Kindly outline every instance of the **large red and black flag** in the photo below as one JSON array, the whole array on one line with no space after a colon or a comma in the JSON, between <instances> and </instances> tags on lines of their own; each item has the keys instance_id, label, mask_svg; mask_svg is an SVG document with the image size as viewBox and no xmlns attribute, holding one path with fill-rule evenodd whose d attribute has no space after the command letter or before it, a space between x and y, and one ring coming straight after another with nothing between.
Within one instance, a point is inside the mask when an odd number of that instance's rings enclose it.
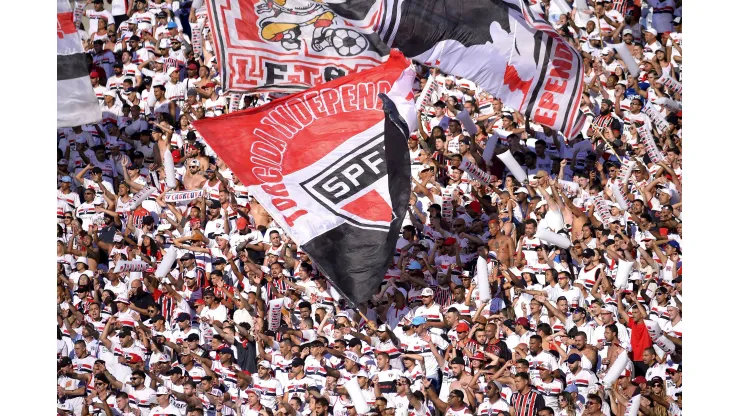
<instances>
[{"instance_id":1,"label":"large red and black flag","mask_svg":"<svg viewBox=\"0 0 740 416\"><path fill-rule=\"evenodd\" d=\"M520 0L324 0L327 7L357 28L376 32L384 43L400 50L415 61L440 68L444 72L469 79L494 96L498 97L508 106L516 109L535 122L562 131L568 138L577 135L586 120L579 111L583 86L583 65L581 56L544 18L531 11L528 3Z\"/></svg>"},{"instance_id":2,"label":"large red and black flag","mask_svg":"<svg viewBox=\"0 0 740 416\"><path fill-rule=\"evenodd\" d=\"M370 298L381 282L395 247L410 195L410 164L407 142L410 127L414 129L414 106L412 88L415 74L410 62L394 50L385 63L361 73L351 74L297 94L282 98L260 107L215 118L196 121L194 125L213 149L226 163L273 218L303 249L340 292L358 304Z\"/></svg>"},{"instance_id":3,"label":"large red and black flag","mask_svg":"<svg viewBox=\"0 0 740 416\"><path fill-rule=\"evenodd\" d=\"M100 121L102 117L100 108L91 83L85 54L73 18L73 14L68 0L57 0L58 5L57 20L57 128L73 127Z\"/></svg>"}]
</instances>

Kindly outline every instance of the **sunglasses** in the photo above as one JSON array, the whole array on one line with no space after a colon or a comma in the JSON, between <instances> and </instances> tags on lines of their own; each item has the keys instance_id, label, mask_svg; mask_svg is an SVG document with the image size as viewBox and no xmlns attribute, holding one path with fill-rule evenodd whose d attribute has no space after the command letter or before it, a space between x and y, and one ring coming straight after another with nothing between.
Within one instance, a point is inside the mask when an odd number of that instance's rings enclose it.
<instances>
[{"instance_id":1,"label":"sunglasses","mask_svg":"<svg viewBox=\"0 0 740 416\"><path fill-rule=\"evenodd\" d=\"M71 216L64 216L65 219L73 219L73 217Z\"/></svg>"}]
</instances>

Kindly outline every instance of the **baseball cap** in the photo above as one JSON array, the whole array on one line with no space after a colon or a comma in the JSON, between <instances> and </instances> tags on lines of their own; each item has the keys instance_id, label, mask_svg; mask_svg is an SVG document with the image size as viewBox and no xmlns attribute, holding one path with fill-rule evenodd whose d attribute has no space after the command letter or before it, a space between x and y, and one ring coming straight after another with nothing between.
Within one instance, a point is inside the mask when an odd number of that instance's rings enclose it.
<instances>
[{"instance_id":1,"label":"baseball cap","mask_svg":"<svg viewBox=\"0 0 740 416\"><path fill-rule=\"evenodd\" d=\"M515 326L514 320L508 319L502 322L503 325L511 330L514 330Z\"/></svg>"},{"instance_id":2,"label":"baseball cap","mask_svg":"<svg viewBox=\"0 0 740 416\"><path fill-rule=\"evenodd\" d=\"M202 87L205 88L215 88L215 83L211 82L207 83Z\"/></svg>"},{"instance_id":3,"label":"baseball cap","mask_svg":"<svg viewBox=\"0 0 740 416\"><path fill-rule=\"evenodd\" d=\"M516 189L515 194L523 193L525 194L529 194L528 190L524 187L520 187Z\"/></svg>"},{"instance_id":4,"label":"baseball cap","mask_svg":"<svg viewBox=\"0 0 740 416\"><path fill-rule=\"evenodd\" d=\"M627 28L628 29L624 29L622 33L623 37L625 35L633 35L633 31L631 29Z\"/></svg>"},{"instance_id":5,"label":"baseball cap","mask_svg":"<svg viewBox=\"0 0 740 416\"><path fill-rule=\"evenodd\" d=\"M515 321L516 325L521 325L527 329L531 328L530 327L530 323L528 319L524 317L520 317Z\"/></svg>"},{"instance_id":6,"label":"baseball cap","mask_svg":"<svg viewBox=\"0 0 740 416\"><path fill-rule=\"evenodd\" d=\"M612 314L616 317L617 315L617 309L615 306L611 305L606 305L601 309L603 313L604 312L608 312Z\"/></svg>"},{"instance_id":7,"label":"baseball cap","mask_svg":"<svg viewBox=\"0 0 740 416\"><path fill-rule=\"evenodd\" d=\"M61 182L70 183L72 183L72 178L69 176L64 176L61 178Z\"/></svg>"},{"instance_id":8,"label":"baseball cap","mask_svg":"<svg viewBox=\"0 0 740 416\"><path fill-rule=\"evenodd\" d=\"M464 332L469 331L469 326L467 323L463 322L459 322L456 327L456 332Z\"/></svg>"},{"instance_id":9,"label":"baseball cap","mask_svg":"<svg viewBox=\"0 0 740 416\"><path fill-rule=\"evenodd\" d=\"M174 68L169 68L166 73L168 75L166 76L170 76L173 72L174 73L178 71L177 69L173 67ZM164 38L163 40L165 40Z\"/></svg>"},{"instance_id":10,"label":"baseball cap","mask_svg":"<svg viewBox=\"0 0 740 416\"><path fill-rule=\"evenodd\" d=\"M639 376L632 379L632 383L637 384L647 384L647 381L645 377L643 376Z\"/></svg>"},{"instance_id":11,"label":"baseball cap","mask_svg":"<svg viewBox=\"0 0 740 416\"><path fill-rule=\"evenodd\" d=\"M197 65L196 65L193 63L189 64L188 64L186 68L189 70L196 70L198 69Z\"/></svg>"},{"instance_id":12,"label":"baseball cap","mask_svg":"<svg viewBox=\"0 0 740 416\"><path fill-rule=\"evenodd\" d=\"M237 219L236 224L238 230L243 230L247 228L248 226L248 220L246 219L247 218L241 217Z\"/></svg>"},{"instance_id":13,"label":"baseball cap","mask_svg":"<svg viewBox=\"0 0 740 416\"><path fill-rule=\"evenodd\" d=\"M588 248L583 251L582 256L587 258L594 257L595 255L594 249Z\"/></svg>"},{"instance_id":14,"label":"baseball cap","mask_svg":"<svg viewBox=\"0 0 740 416\"><path fill-rule=\"evenodd\" d=\"M548 362L541 362L537 365L537 369L542 369L550 371L552 371L552 365Z\"/></svg>"},{"instance_id":15,"label":"baseball cap","mask_svg":"<svg viewBox=\"0 0 740 416\"><path fill-rule=\"evenodd\" d=\"M92 73L91 71L89 75L90 77L91 78L98 78L99 76L98 72L96 71L92 71Z\"/></svg>"},{"instance_id":16,"label":"baseball cap","mask_svg":"<svg viewBox=\"0 0 740 416\"><path fill-rule=\"evenodd\" d=\"M482 208L480 202L476 201L470 202L467 206L471 208L471 210L478 214L481 214L482 212Z\"/></svg>"},{"instance_id":17,"label":"baseball cap","mask_svg":"<svg viewBox=\"0 0 740 416\"><path fill-rule=\"evenodd\" d=\"M168 395L170 394L168 390L163 386L159 386L156 391L156 395Z\"/></svg>"},{"instance_id":18,"label":"baseball cap","mask_svg":"<svg viewBox=\"0 0 740 416\"><path fill-rule=\"evenodd\" d=\"M121 303L130 304L130 301L128 297L127 296L119 295L115 300L116 303L120 302Z\"/></svg>"},{"instance_id":19,"label":"baseball cap","mask_svg":"<svg viewBox=\"0 0 740 416\"><path fill-rule=\"evenodd\" d=\"M414 326L422 325L422 324L426 323L426 318L422 316L416 316L418 317L414 317L411 324Z\"/></svg>"},{"instance_id":20,"label":"baseball cap","mask_svg":"<svg viewBox=\"0 0 740 416\"><path fill-rule=\"evenodd\" d=\"M167 29L172 29L177 28L177 24L174 22L172 21L167 24Z\"/></svg>"},{"instance_id":21,"label":"baseball cap","mask_svg":"<svg viewBox=\"0 0 740 416\"><path fill-rule=\"evenodd\" d=\"M465 365L465 362L463 357L461 356L456 356L456 357L452 359L450 363L452 364Z\"/></svg>"},{"instance_id":22,"label":"baseball cap","mask_svg":"<svg viewBox=\"0 0 740 416\"><path fill-rule=\"evenodd\" d=\"M138 355L132 355L127 361L128 363L133 364L143 362L143 358Z\"/></svg>"},{"instance_id":23,"label":"baseball cap","mask_svg":"<svg viewBox=\"0 0 740 416\"><path fill-rule=\"evenodd\" d=\"M566 361L569 364L580 363L581 361L581 356L577 354L574 353L569 355Z\"/></svg>"},{"instance_id":24,"label":"baseball cap","mask_svg":"<svg viewBox=\"0 0 740 416\"><path fill-rule=\"evenodd\" d=\"M200 340L200 339L199 335L195 333L192 333L188 335L185 340L187 341L194 342L199 342Z\"/></svg>"},{"instance_id":25,"label":"baseball cap","mask_svg":"<svg viewBox=\"0 0 740 416\"><path fill-rule=\"evenodd\" d=\"M433 290L430 288L424 288L421 293L422 298L423 297L428 296L433 296L434 294Z\"/></svg>"},{"instance_id":26,"label":"baseball cap","mask_svg":"<svg viewBox=\"0 0 740 416\"><path fill-rule=\"evenodd\" d=\"M666 244L676 249L680 249L680 245L677 241L673 240L671 240Z\"/></svg>"},{"instance_id":27,"label":"baseball cap","mask_svg":"<svg viewBox=\"0 0 740 416\"><path fill-rule=\"evenodd\" d=\"M578 387L574 384L569 384L565 389L564 391L568 393L571 393L578 392Z\"/></svg>"},{"instance_id":28,"label":"baseball cap","mask_svg":"<svg viewBox=\"0 0 740 416\"><path fill-rule=\"evenodd\" d=\"M177 316L176 321L179 322L190 321L190 316L188 313L182 312L184 313L181 313Z\"/></svg>"},{"instance_id":29,"label":"baseball cap","mask_svg":"<svg viewBox=\"0 0 740 416\"><path fill-rule=\"evenodd\" d=\"M219 349L216 351L220 354L228 354L233 356L234 354L232 349L228 347L224 347Z\"/></svg>"},{"instance_id":30,"label":"baseball cap","mask_svg":"<svg viewBox=\"0 0 740 416\"><path fill-rule=\"evenodd\" d=\"M294 367L300 366L304 366L305 364L304 360L299 358L295 358L291 363L291 366Z\"/></svg>"},{"instance_id":31,"label":"baseball cap","mask_svg":"<svg viewBox=\"0 0 740 416\"><path fill-rule=\"evenodd\" d=\"M188 166L192 166L199 167L200 165L200 163L198 159L192 159L188 162Z\"/></svg>"},{"instance_id":32,"label":"baseball cap","mask_svg":"<svg viewBox=\"0 0 740 416\"><path fill-rule=\"evenodd\" d=\"M409 263L408 267L407 265L407 270L420 270L422 269L422 265L417 261L415 260L411 260Z\"/></svg>"},{"instance_id":33,"label":"baseball cap","mask_svg":"<svg viewBox=\"0 0 740 416\"><path fill-rule=\"evenodd\" d=\"M344 357L353 361L358 362L359 360L358 356L353 352L349 351L345 351L347 352L344 352Z\"/></svg>"},{"instance_id":34,"label":"baseball cap","mask_svg":"<svg viewBox=\"0 0 740 416\"><path fill-rule=\"evenodd\" d=\"M258 367L262 367L264 368L271 369L272 368L270 362L266 360L263 360L258 363Z\"/></svg>"}]
</instances>

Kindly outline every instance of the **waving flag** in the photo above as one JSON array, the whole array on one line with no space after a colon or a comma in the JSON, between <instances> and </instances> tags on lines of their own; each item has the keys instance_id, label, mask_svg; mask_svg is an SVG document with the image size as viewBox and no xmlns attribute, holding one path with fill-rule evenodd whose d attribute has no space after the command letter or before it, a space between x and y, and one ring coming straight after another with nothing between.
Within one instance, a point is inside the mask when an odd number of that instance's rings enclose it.
<instances>
[{"instance_id":1,"label":"waving flag","mask_svg":"<svg viewBox=\"0 0 740 416\"><path fill-rule=\"evenodd\" d=\"M374 32L350 26L322 3L309 0L206 0L208 14L224 89L231 92L251 93L256 92L296 92L348 74L377 66L386 59L389 51Z\"/></svg>"},{"instance_id":2,"label":"waving flag","mask_svg":"<svg viewBox=\"0 0 740 416\"><path fill-rule=\"evenodd\" d=\"M273 218L303 249L340 292L357 304L369 299L382 281L396 243L410 195L410 164L407 142L409 131L406 119L415 130L412 86L415 76L409 61L394 50L386 63L358 74L349 75L298 94L282 98L260 107L215 118L198 120L194 124L204 138Z\"/></svg>"},{"instance_id":3,"label":"waving flag","mask_svg":"<svg viewBox=\"0 0 740 416\"><path fill-rule=\"evenodd\" d=\"M57 128L73 127L100 121L102 117L99 105L91 84L85 55L83 51L81 41L73 20L73 14L68 0L57 0L58 5L57 22Z\"/></svg>"},{"instance_id":4,"label":"waving flag","mask_svg":"<svg viewBox=\"0 0 740 416\"><path fill-rule=\"evenodd\" d=\"M537 123L562 131L566 137L572 137L580 131L586 119L579 112L583 82L583 64L579 53L543 18L530 10L528 4L519 0L325 0L326 4L333 12L349 21L356 27L375 31L388 46L398 48L407 56L426 65L438 67L445 72L469 79L494 96L498 97L508 106L516 109Z\"/></svg>"}]
</instances>

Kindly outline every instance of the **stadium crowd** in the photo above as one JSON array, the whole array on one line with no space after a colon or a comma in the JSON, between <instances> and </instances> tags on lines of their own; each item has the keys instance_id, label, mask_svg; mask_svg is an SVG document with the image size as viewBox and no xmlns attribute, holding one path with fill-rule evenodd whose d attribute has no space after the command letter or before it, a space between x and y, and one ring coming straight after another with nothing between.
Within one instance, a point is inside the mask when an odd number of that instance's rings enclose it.
<instances>
[{"instance_id":1,"label":"stadium crowd","mask_svg":"<svg viewBox=\"0 0 740 416\"><path fill-rule=\"evenodd\" d=\"M268 103L275 95L235 96L221 92L205 9L180 9L180 2L168 0L113 0L109 11L100 0L80 4L89 24L78 31L89 54L90 77L104 116L99 124L58 130L57 197L57 303L58 413L81 415L395 415L587 416L606 415L680 415L682 404L682 173L681 92L681 0L589 1L589 12L562 13L558 2L544 0L541 6L555 28L582 52L586 77L581 110L590 115L582 133L570 140L514 111L470 81L419 66L418 100L426 100L418 114L420 127L408 140L413 180L408 212L393 260L374 298L351 308L294 241L286 235L192 127L191 121ZM624 42L641 70L634 77L613 45ZM460 167L466 159L495 177L486 184ZM171 157L178 180L175 191L167 191L164 162ZM477 131L465 131L456 116L465 108L473 118ZM491 300L480 301L479 272L489 284ZM177 256L171 271L158 268L167 256ZM194 40L189 26L204 28L201 40ZM350 389L359 389L364 404L350 398ZM487 146L501 157L482 159ZM428 98L421 95L426 83L435 83ZM625 366L620 373L610 377L611 366ZM518 169L526 172L525 180L516 180ZM658 80L675 80L671 89Z\"/></svg>"}]
</instances>

